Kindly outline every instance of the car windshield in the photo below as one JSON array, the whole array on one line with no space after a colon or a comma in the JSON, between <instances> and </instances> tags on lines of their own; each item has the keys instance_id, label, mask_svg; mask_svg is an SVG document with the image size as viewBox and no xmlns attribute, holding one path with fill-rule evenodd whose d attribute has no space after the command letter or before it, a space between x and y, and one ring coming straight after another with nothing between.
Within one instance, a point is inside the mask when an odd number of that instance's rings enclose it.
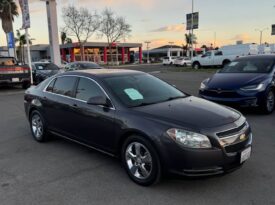
<instances>
[{"instance_id":1,"label":"car windshield","mask_svg":"<svg viewBox=\"0 0 275 205\"><path fill-rule=\"evenodd\" d=\"M52 63L37 63L39 64L35 64L36 69L39 70L59 70L59 67L56 65Z\"/></svg>"},{"instance_id":2,"label":"car windshield","mask_svg":"<svg viewBox=\"0 0 275 205\"><path fill-rule=\"evenodd\" d=\"M79 63L77 67L80 69L86 69L95 68L99 68L99 65L95 64L96 63L92 63L86 62L88 63Z\"/></svg>"},{"instance_id":3,"label":"car windshield","mask_svg":"<svg viewBox=\"0 0 275 205\"><path fill-rule=\"evenodd\" d=\"M143 106L151 104L154 104L179 98L183 98L187 96L177 89L165 82L159 79L148 74L134 74L129 75L109 77L103 78L108 87L121 102L128 107L134 107Z\"/></svg>"},{"instance_id":4,"label":"car windshield","mask_svg":"<svg viewBox=\"0 0 275 205\"><path fill-rule=\"evenodd\" d=\"M224 67L220 72L221 73L268 73L272 70L274 65L274 61L273 59L263 58L247 58L241 59L240 57L240 59L233 61Z\"/></svg>"}]
</instances>

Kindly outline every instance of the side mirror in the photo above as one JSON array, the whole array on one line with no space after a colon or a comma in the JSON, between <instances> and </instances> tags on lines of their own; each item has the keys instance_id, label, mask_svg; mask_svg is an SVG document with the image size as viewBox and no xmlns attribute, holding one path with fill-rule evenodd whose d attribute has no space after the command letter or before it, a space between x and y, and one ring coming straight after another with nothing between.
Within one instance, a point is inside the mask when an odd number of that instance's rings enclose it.
<instances>
[{"instance_id":1,"label":"side mirror","mask_svg":"<svg viewBox=\"0 0 275 205\"><path fill-rule=\"evenodd\" d=\"M110 102L109 104L108 101L106 97L101 96L97 96L95 97L91 97L87 102L87 104L92 105L100 105L109 107L110 106Z\"/></svg>"}]
</instances>

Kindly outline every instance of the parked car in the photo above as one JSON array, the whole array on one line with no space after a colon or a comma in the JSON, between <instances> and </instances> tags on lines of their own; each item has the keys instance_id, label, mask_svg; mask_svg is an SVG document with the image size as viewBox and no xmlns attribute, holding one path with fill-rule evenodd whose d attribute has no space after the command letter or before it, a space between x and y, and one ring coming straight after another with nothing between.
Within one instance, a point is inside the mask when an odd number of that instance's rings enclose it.
<instances>
[{"instance_id":1,"label":"parked car","mask_svg":"<svg viewBox=\"0 0 275 205\"><path fill-rule=\"evenodd\" d=\"M56 65L52 63L48 62L34 62L32 63L33 75L33 80L36 85L40 83L46 79L52 76L61 72L60 68Z\"/></svg>"},{"instance_id":2,"label":"parked car","mask_svg":"<svg viewBox=\"0 0 275 205\"><path fill-rule=\"evenodd\" d=\"M24 90L30 86L30 67L29 69L28 65L19 65L15 58L11 57L0 57L0 84L3 85L21 85Z\"/></svg>"},{"instance_id":3,"label":"parked car","mask_svg":"<svg viewBox=\"0 0 275 205\"><path fill-rule=\"evenodd\" d=\"M190 58L186 57L181 57L177 58L174 62L174 65L177 66L186 66L184 67L188 66L191 66L192 64L192 62Z\"/></svg>"},{"instance_id":4,"label":"parked car","mask_svg":"<svg viewBox=\"0 0 275 205\"><path fill-rule=\"evenodd\" d=\"M41 142L49 139L50 133L62 137L103 152L121 159L130 178L135 182L141 185L150 185L157 182L163 173L172 173L187 176L200 176L222 174L241 166L250 157L252 138L251 129L244 116L239 112L193 96L188 95L163 81L151 75L137 71L110 69L94 69L82 71L58 74L46 80L36 87L32 87L26 91L24 99L26 114L30 124L31 133L36 141Z\"/></svg>"},{"instance_id":5,"label":"parked car","mask_svg":"<svg viewBox=\"0 0 275 205\"><path fill-rule=\"evenodd\" d=\"M194 57L193 56L192 63L192 67L195 69L199 69L202 67L207 67L220 66L224 67L224 66L232 61L238 57L238 55L223 55L225 54L221 51L217 50L210 50L212 51L207 51L205 54Z\"/></svg>"},{"instance_id":6,"label":"parked car","mask_svg":"<svg viewBox=\"0 0 275 205\"><path fill-rule=\"evenodd\" d=\"M243 57L235 60L228 65L213 76L203 81L201 85L199 93L201 97L209 100L221 103L238 106L245 107L259 107L266 113L272 113L274 109L275 89L275 55L263 55L259 56L255 56Z\"/></svg>"},{"instance_id":7,"label":"parked car","mask_svg":"<svg viewBox=\"0 0 275 205\"><path fill-rule=\"evenodd\" d=\"M77 61L75 62L69 63L65 66L65 70L68 71L82 70L91 69L102 69L100 68L102 67L97 64L93 62L85 61Z\"/></svg>"},{"instance_id":8,"label":"parked car","mask_svg":"<svg viewBox=\"0 0 275 205\"><path fill-rule=\"evenodd\" d=\"M169 56L165 57L163 59L163 65L173 65L175 60L176 60L177 57Z\"/></svg>"}]
</instances>

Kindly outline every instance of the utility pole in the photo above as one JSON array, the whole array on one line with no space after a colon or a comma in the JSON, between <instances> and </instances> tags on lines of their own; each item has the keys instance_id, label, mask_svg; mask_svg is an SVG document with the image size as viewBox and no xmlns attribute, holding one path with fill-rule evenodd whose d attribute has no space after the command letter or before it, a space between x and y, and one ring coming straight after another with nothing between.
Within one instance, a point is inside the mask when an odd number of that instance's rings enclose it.
<instances>
[{"instance_id":1,"label":"utility pole","mask_svg":"<svg viewBox=\"0 0 275 205\"><path fill-rule=\"evenodd\" d=\"M40 0L46 2L47 15L48 19L48 27L49 37L50 47L51 57L51 61L60 66L61 64L61 60L59 42L58 28L57 21L57 15L56 4L56 0Z\"/></svg>"},{"instance_id":2,"label":"utility pole","mask_svg":"<svg viewBox=\"0 0 275 205\"><path fill-rule=\"evenodd\" d=\"M193 19L194 21L193 17L194 18L193 14L194 12L194 0L192 0L192 12L191 27L191 61L193 58L193 41L194 31L193 30L194 24Z\"/></svg>"},{"instance_id":3,"label":"utility pole","mask_svg":"<svg viewBox=\"0 0 275 205\"><path fill-rule=\"evenodd\" d=\"M147 49L147 63L149 64L150 63L149 56L149 44L152 42L149 41L147 41L145 42L147 46L146 45Z\"/></svg>"},{"instance_id":4,"label":"utility pole","mask_svg":"<svg viewBox=\"0 0 275 205\"><path fill-rule=\"evenodd\" d=\"M254 30L260 32L260 45L262 45L262 36L264 31L268 30L268 28L263 28L265 29L256 29Z\"/></svg>"}]
</instances>

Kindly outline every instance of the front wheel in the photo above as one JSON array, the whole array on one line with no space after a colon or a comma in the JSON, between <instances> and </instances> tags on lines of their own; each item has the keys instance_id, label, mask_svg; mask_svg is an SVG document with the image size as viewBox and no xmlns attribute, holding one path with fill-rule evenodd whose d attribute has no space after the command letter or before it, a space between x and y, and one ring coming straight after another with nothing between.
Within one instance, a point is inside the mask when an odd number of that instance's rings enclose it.
<instances>
[{"instance_id":1,"label":"front wheel","mask_svg":"<svg viewBox=\"0 0 275 205\"><path fill-rule=\"evenodd\" d=\"M274 111L275 103L275 95L274 90L270 89L267 93L265 97L264 101L262 105L262 109L265 114L270 114Z\"/></svg>"},{"instance_id":2,"label":"front wheel","mask_svg":"<svg viewBox=\"0 0 275 205\"><path fill-rule=\"evenodd\" d=\"M148 186L156 183L160 180L161 174L161 170L160 161L157 153L154 148L149 141L140 136L130 136L125 142L122 149L122 161L127 173L132 180L136 183L143 186Z\"/></svg>"}]
</instances>

